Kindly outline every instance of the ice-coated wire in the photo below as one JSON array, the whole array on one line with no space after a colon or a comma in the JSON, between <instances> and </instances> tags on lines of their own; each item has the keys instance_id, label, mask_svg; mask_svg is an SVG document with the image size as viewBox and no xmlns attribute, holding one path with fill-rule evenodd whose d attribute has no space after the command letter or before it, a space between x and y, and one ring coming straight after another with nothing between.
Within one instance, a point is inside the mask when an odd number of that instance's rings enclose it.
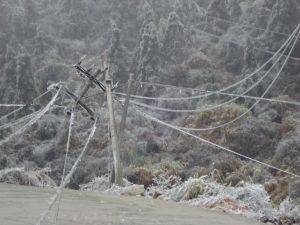
<instances>
[{"instance_id":1,"label":"ice-coated wire","mask_svg":"<svg viewBox=\"0 0 300 225\"><path fill-rule=\"evenodd\" d=\"M9 128L15 126L17 126L36 116L37 114L41 112L41 110L34 112L33 113L20 118L12 122L10 122L1 126L0 125L0 130L8 129ZM65 107L64 106L54 105L50 107L52 108L50 109L62 108L64 109Z\"/></svg>"},{"instance_id":2,"label":"ice-coated wire","mask_svg":"<svg viewBox=\"0 0 300 225\"><path fill-rule=\"evenodd\" d=\"M25 105L24 105L19 108L7 114L2 116L0 119L0 121L1 121L7 118L11 115L13 115L13 114L18 112L22 110L27 106ZM48 90L40 95L33 99L32 102L33 104L38 100L53 90L51 89ZM2 127L3 126L0 126L0 130Z\"/></svg>"},{"instance_id":3,"label":"ice-coated wire","mask_svg":"<svg viewBox=\"0 0 300 225\"><path fill-rule=\"evenodd\" d=\"M217 126L205 128L190 128L175 126L173 127L177 127L179 129L189 131L207 131L221 128L229 125L237 121L249 113L261 100L259 98L248 110L239 116L234 119L230 121ZM276 81L281 73L286 64L288 60L288 57L286 57L286 58L278 73L277 73L275 77L271 83L267 88L261 97L263 98L265 96ZM292 52L295 46L300 34L300 31L298 31L298 33L290 50L288 54L290 55ZM288 47L287 45L286 50Z\"/></svg>"},{"instance_id":4,"label":"ice-coated wire","mask_svg":"<svg viewBox=\"0 0 300 225\"><path fill-rule=\"evenodd\" d=\"M28 120L29 119L31 119L37 115L40 111L36 111L38 112L33 112L33 113L20 118L14 121L8 123L1 126L0 125L0 130L6 129L12 127L12 126L16 126Z\"/></svg>"},{"instance_id":5,"label":"ice-coated wire","mask_svg":"<svg viewBox=\"0 0 300 225\"><path fill-rule=\"evenodd\" d=\"M293 105L300 106L300 102L276 99L263 98L247 95L228 93L223 93L225 92L218 93L214 91L209 91L197 89L185 88L186 87L171 86L172 88L177 89L182 89L196 91L207 93L215 93L221 95L227 96L236 97L247 99L257 100L259 99L262 101L266 101L278 103L288 104ZM161 101L159 100L168 101L174 101L191 100L192 96L188 97L183 97L171 98L165 97L151 97L135 95L131 95L130 97L133 98L147 100L152 100ZM170 87L170 85L165 85L157 83L143 82L139 82L145 84L145 83L149 84L153 86L159 86ZM127 93L115 92L113 94L125 97Z\"/></svg>"},{"instance_id":6,"label":"ice-coated wire","mask_svg":"<svg viewBox=\"0 0 300 225\"><path fill-rule=\"evenodd\" d=\"M248 46L245 45L231 40L227 40L222 39L222 38L222 36L219 36L208 32L203 30L198 30L199 32L207 35L217 39L220 40L221 40L221 39L225 42L237 45L237 46L244 47L244 48ZM265 49L256 47L253 47L254 50L265 53L270 54L271 54L271 55L275 53L275 52ZM300 58L296 57L294 57L290 56L289 59L291 59L295 61L300 61Z\"/></svg>"},{"instance_id":7,"label":"ice-coated wire","mask_svg":"<svg viewBox=\"0 0 300 225\"><path fill-rule=\"evenodd\" d=\"M168 100L166 101L175 100L179 100L184 99L182 100L192 99L196 99L205 98L214 95L221 95L223 91L224 92L243 83L247 80L255 75L259 72L264 68L277 57L277 56L285 47L295 35L297 32L299 28L299 24L297 27L285 42L271 58L269 59L262 65L254 71L254 72L247 75L241 80L221 89L222 90L212 92L208 92L204 94L192 96L190 97L184 97L180 99L178 98L159 98L159 100ZM152 97L145 97L141 96L138 98L143 99L150 99L155 100L158 98L154 99L150 98ZM144 83L146 82L141 82Z\"/></svg>"},{"instance_id":8,"label":"ice-coated wire","mask_svg":"<svg viewBox=\"0 0 300 225\"><path fill-rule=\"evenodd\" d=\"M231 124L241 119L242 118L254 109L255 106L260 103L261 100L259 98L251 107L239 116L232 120L222 124L214 127L204 128L195 128L177 127L179 129L191 131L207 131L222 128ZM288 57L286 57L286 59L273 80L262 95L261 94L261 98L262 98L267 94L279 77L286 64L288 60ZM294 42L288 54L289 55L290 55L295 47L295 46L300 35L300 31L298 31L298 33Z\"/></svg>"},{"instance_id":9,"label":"ice-coated wire","mask_svg":"<svg viewBox=\"0 0 300 225\"><path fill-rule=\"evenodd\" d=\"M213 110L218 108L236 101L236 100L240 98L241 97L234 97L232 99L214 106L204 108L190 109L172 109L155 106L149 105L131 100L130 102L138 106L139 106L155 110L169 112L183 113L196 112L201 112ZM260 79L252 85L245 91L241 94L243 95L249 92L261 83L269 74L275 66L276 66L283 54L276 60L276 61Z\"/></svg>"},{"instance_id":10,"label":"ice-coated wire","mask_svg":"<svg viewBox=\"0 0 300 225\"><path fill-rule=\"evenodd\" d=\"M236 25L241 27L253 29L260 31L267 31L267 29L261 28L260 28L253 26L245 24L243 24L235 22L221 18L209 15L208 16L208 17L218 20L227 22L228 23ZM275 34L281 35L286 37L290 36L288 34L280 32L272 31L271 30L268 32Z\"/></svg>"},{"instance_id":11,"label":"ice-coated wire","mask_svg":"<svg viewBox=\"0 0 300 225\"><path fill-rule=\"evenodd\" d=\"M66 167L70 145L72 131L72 127L74 122L74 119L75 115L73 110L71 113L69 125L68 134L66 149L65 158L64 162L63 171L61 179L61 183L63 183L65 177ZM58 199L58 204L56 213L55 218L55 224L57 224L57 220L59 213L61 200L63 192L62 190L59 194Z\"/></svg>"},{"instance_id":12,"label":"ice-coated wire","mask_svg":"<svg viewBox=\"0 0 300 225\"><path fill-rule=\"evenodd\" d=\"M2 176L7 174L11 172L17 172L24 171L24 167L20 167L22 168L9 168L1 170L0 171L0 177L2 177Z\"/></svg>"},{"instance_id":13,"label":"ice-coated wire","mask_svg":"<svg viewBox=\"0 0 300 225\"><path fill-rule=\"evenodd\" d=\"M17 135L21 134L26 131L26 130L40 119L43 115L49 111L51 107L55 102L61 90L61 86L59 89L48 104L41 110L37 113L37 115L26 124L15 132L4 139L5 140L0 141L0 146L9 141L9 140Z\"/></svg>"},{"instance_id":14,"label":"ice-coated wire","mask_svg":"<svg viewBox=\"0 0 300 225\"><path fill-rule=\"evenodd\" d=\"M50 211L54 205L63 189L64 188L67 186L70 181L70 180L77 168L82 159L82 158L86 151L89 143L90 143L90 141L94 135L95 134L97 121L98 119L96 118L90 133L88 138L83 149L78 157L76 161L73 165L72 168L67 175L61 184L58 188L56 193L51 199L48 208L44 211L39 220L37 224L37 225L41 225L44 222Z\"/></svg>"},{"instance_id":15,"label":"ice-coated wire","mask_svg":"<svg viewBox=\"0 0 300 225\"><path fill-rule=\"evenodd\" d=\"M0 104L0 107L23 107L26 105L22 104Z\"/></svg>"},{"instance_id":16,"label":"ice-coated wire","mask_svg":"<svg viewBox=\"0 0 300 225\"><path fill-rule=\"evenodd\" d=\"M138 114L149 120L160 124L175 130L186 135L194 138L202 142L214 147L221 149L230 153L238 156L264 166L284 173L287 174L300 178L300 175L295 174L291 172L284 170L266 163L260 161L242 154L241 154L230 149L217 144L205 139L192 134L184 130L182 130L177 127L162 121L148 114L137 109L135 110L139 113Z\"/></svg>"},{"instance_id":17,"label":"ice-coated wire","mask_svg":"<svg viewBox=\"0 0 300 225\"><path fill-rule=\"evenodd\" d=\"M17 113L24 109L24 107L18 107L20 108L16 109L9 113L5 115L4 115L0 118L0 122L1 121L16 113Z\"/></svg>"},{"instance_id":18,"label":"ice-coated wire","mask_svg":"<svg viewBox=\"0 0 300 225\"><path fill-rule=\"evenodd\" d=\"M206 108L194 109L186 109L180 110L174 109L170 109L154 106L149 105L142 103L137 102L135 101L131 101L133 104L147 108L148 108L161 111L170 112L184 113L193 112L200 112L212 110L220 107L233 102L240 98L238 97L236 97L226 102L219 104L218 105ZM243 95L249 92L254 88L260 83L261 83L264 78L268 76L268 75L277 64L283 56L285 51L288 49L289 45L291 43L289 43L281 54L276 60L273 64L268 70L265 74L264 76L263 76L249 88L244 92L241 94ZM287 60L285 60L285 62L283 66L284 67L287 62ZM297 39L296 39L293 46L295 46ZM291 51L293 51L294 47L292 47ZM277 79L280 74L277 76L278 77L273 79ZM294 34L293 39L295 36L297 34ZM293 40L291 38L290 42Z\"/></svg>"}]
</instances>

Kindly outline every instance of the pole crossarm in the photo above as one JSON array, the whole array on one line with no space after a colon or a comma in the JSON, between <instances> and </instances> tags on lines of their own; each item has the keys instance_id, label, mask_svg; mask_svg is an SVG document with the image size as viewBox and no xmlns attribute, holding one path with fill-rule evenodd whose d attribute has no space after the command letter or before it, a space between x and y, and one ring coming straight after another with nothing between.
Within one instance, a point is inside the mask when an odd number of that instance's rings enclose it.
<instances>
[{"instance_id":1,"label":"pole crossarm","mask_svg":"<svg viewBox=\"0 0 300 225\"><path fill-rule=\"evenodd\" d=\"M82 108L90 115L92 121L93 120L94 122L95 118L95 114L93 110L92 110L84 103L74 94L70 91L64 86L62 86L62 91L63 91L71 98ZM57 89L60 87L56 86L55 89Z\"/></svg>"},{"instance_id":2,"label":"pole crossarm","mask_svg":"<svg viewBox=\"0 0 300 225\"><path fill-rule=\"evenodd\" d=\"M91 75L89 70L86 70L86 69L82 67L80 63L76 64L75 63L74 67L80 75L85 76L91 81L95 84L102 89L102 91L106 92L106 88L104 84L100 81L99 81L94 77L96 76ZM109 68L105 68L101 71L100 69L99 74L105 74L105 73L108 69Z\"/></svg>"}]
</instances>

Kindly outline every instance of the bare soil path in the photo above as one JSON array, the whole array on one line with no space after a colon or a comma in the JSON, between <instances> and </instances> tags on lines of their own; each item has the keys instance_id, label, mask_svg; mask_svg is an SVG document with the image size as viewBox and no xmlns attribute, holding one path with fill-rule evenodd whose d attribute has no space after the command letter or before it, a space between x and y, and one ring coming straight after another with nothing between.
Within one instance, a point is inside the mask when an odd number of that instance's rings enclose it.
<instances>
[{"instance_id":1,"label":"bare soil path","mask_svg":"<svg viewBox=\"0 0 300 225\"><path fill-rule=\"evenodd\" d=\"M219 212L162 201L135 197L113 196L94 193L67 190L64 192L57 225L260 225L256 221L233 215L223 214ZM0 225L35 225L40 215L47 207L48 202L51 196L55 193L55 189L38 188L0 184ZM56 210L56 205L45 224L54 224L54 214Z\"/></svg>"}]
</instances>

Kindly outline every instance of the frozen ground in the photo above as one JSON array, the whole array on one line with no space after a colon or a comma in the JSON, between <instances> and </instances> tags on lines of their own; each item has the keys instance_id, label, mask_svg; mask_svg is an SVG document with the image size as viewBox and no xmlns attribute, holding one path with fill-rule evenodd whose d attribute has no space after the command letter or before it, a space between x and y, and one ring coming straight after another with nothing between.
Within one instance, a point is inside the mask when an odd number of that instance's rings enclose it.
<instances>
[{"instance_id":1,"label":"frozen ground","mask_svg":"<svg viewBox=\"0 0 300 225\"><path fill-rule=\"evenodd\" d=\"M68 190L64 192L58 221L58 225L117 225L121 224L128 225L197 225L201 224L218 225L255 225L260 223L239 216L219 213L219 212L162 201L144 198L105 195L97 193L72 191ZM38 188L0 184L0 224L11 225L27 225L36 224L40 215L47 208L47 202L56 189ZM53 220L55 208L45 224L54 224Z\"/></svg>"}]
</instances>

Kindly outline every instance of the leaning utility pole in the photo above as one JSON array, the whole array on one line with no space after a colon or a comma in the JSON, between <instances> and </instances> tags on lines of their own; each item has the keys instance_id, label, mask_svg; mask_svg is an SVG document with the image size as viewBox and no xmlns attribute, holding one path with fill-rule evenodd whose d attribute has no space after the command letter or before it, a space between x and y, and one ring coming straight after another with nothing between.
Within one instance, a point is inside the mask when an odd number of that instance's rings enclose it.
<instances>
[{"instance_id":1,"label":"leaning utility pole","mask_svg":"<svg viewBox=\"0 0 300 225\"><path fill-rule=\"evenodd\" d=\"M123 184L122 171L122 167L120 159L120 155L118 139L117 133L115 125L115 120L113 108L112 93L112 81L109 72L109 67L107 61L107 57L105 53L102 57L101 63L102 71L105 71L106 87L107 100L109 115L109 122L111 139L112 149L114 161L114 168L115 178L114 180L116 185L122 186Z\"/></svg>"},{"instance_id":2,"label":"leaning utility pole","mask_svg":"<svg viewBox=\"0 0 300 225\"><path fill-rule=\"evenodd\" d=\"M123 138L124 128L125 130L127 116L129 104L133 86L133 76L134 76L131 72L128 82L127 92L126 97L124 104L123 112L121 121L119 131L119 139L122 140Z\"/></svg>"}]
</instances>

